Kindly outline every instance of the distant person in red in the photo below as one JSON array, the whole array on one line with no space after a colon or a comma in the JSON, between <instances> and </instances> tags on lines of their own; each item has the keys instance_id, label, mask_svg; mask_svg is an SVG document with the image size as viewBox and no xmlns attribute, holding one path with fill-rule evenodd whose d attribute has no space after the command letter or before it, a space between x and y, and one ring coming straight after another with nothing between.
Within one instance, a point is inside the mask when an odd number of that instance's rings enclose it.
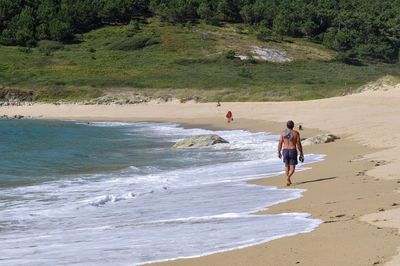
<instances>
[{"instance_id":1,"label":"distant person in red","mask_svg":"<svg viewBox=\"0 0 400 266\"><path fill-rule=\"evenodd\" d=\"M227 114L226 115L227 120L228 118L227 122L229 123L234 120L233 119L233 118L231 110L230 112L229 110Z\"/></svg>"}]
</instances>

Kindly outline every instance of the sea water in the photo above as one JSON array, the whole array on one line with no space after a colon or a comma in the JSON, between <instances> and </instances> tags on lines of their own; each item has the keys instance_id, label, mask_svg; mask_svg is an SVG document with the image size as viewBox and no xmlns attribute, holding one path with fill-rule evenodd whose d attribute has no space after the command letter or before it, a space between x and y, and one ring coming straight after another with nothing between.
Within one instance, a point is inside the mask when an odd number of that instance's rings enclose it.
<instances>
[{"instance_id":1,"label":"sea water","mask_svg":"<svg viewBox=\"0 0 400 266\"><path fill-rule=\"evenodd\" d=\"M166 123L127 123L21 120L0 121L0 265L130 265L204 255L253 245L290 235L311 231L320 224L320 220L308 218L308 213L285 213L274 215L255 215L251 213L265 209L269 206L301 197L303 189L285 189L247 184L248 180L280 174L284 171L282 162L276 156L278 136L265 133L251 133L243 130L215 131L200 129L185 129L176 124ZM218 144L212 147L179 149L170 148L175 142L192 135L215 133L228 140L230 144ZM322 160L323 156L308 154L305 159L308 163Z\"/></svg>"}]
</instances>

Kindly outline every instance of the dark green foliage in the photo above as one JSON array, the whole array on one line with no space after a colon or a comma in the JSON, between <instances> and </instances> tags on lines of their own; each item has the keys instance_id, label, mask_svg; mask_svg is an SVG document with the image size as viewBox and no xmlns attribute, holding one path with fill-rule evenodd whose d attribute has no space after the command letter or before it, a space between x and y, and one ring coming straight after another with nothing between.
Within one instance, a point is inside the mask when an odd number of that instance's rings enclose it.
<instances>
[{"instance_id":1,"label":"dark green foliage","mask_svg":"<svg viewBox=\"0 0 400 266\"><path fill-rule=\"evenodd\" d=\"M247 58L244 62L247 63L253 64L257 64L257 60L253 57L252 53L248 53L246 54Z\"/></svg>"},{"instance_id":2,"label":"dark green foliage","mask_svg":"<svg viewBox=\"0 0 400 266\"><path fill-rule=\"evenodd\" d=\"M236 24L235 27L236 32L240 34L243 34L244 29L245 29L243 25L241 24Z\"/></svg>"},{"instance_id":3,"label":"dark green foliage","mask_svg":"<svg viewBox=\"0 0 400 266\"><path fill-rule=\"evenodd\" d=\"M64 22L56 18L50 21L49 28L49 33L50 37L52 40L61 41L72 39L73 32L72 31L71 26L68 22Z\"/></svg>"},{"instance_id":4,"label":"dark green foliage","mask_svg":"<svg viewBox=\"0 0 400 266\"><path fill-rule=\"evenodd\" d=\"M96 1L84 1L87 2L94 2L93 6L94 4L99 6L94 6L94 10L97 11L94 15L98 17L103 23L116 23L114 22L126 23L130 22L132 18L140 16L149 14L148 7L149 1L145 0L98 0Z\"/></svg>"},{"instance_id":5,"label":"dark green foliage","mask_svg":"<svg viewBox=\"0 0 400 266\"><path fill-rule=\"evenodd\" d=\"M338 55L336 59L341 62L352 65L362 65L362 64L359 57L357 53L351 50L345 52L338 54Z\"/></svg>"},{"instance_id":6,"label":"dark green foliage","mask_svg":"<svg viewBox=\"0 0 400 266\"><path fill-rule=\"evenodd\" d=\"M48 39L65 42L73 40L74 34L86 32L90 30L106 24L121 23L127 23L136 17L148 16L150 13L148 9L149 0L31 0L27 1L19 0L0 0L0 43L8 45L16 45L33 46L38 40Z\"/></svg>"},{"instance_id":7,"label":"dark green foliage","mask_svg":"<svg viewBox=\"0 0 400 266\"><path fill-rule=\"evenodd\" d=\"M2 31L1 40L2 44L13 44L22 45L33 46L35 42L34 32L35 28L35 22L34 9L28 6L23 7L25 8L20 8L18 13L15 9L16 13L13 17L9 17L10 20L5 20L8 18L5 16L0 19L1 25L7 23L7 27ZM7 14L7 10L0 10L0 14ZM1 9L4 4L0 4Z\"/></svg>"},{"instance_id":8,"label":"dark green foliage","mask_svg":"<svg viewBox=\"0 0 400 266\"><path fill-rule=\"evenodd\" d=\"M214 15L212 10L209 4L204 2L200 4L196 11L199 17L204 20L208 23L211 23L213 19Z\"/></svg>"},{"instance_id":9,"label":"dark green foliage","mask_svg":"<svg viewBox=\"0 0 400 266\"><path fill-rule=\"evenodd\" d=\"M127 37L131 37L137 33L140 32L140 25L139 21L135 19L136 20L131 20L129 24L128 25L126 32Z\"/></svg>"},{"instance_id":10,"label":"dark green foliage","mask_svg":"<svg viewBox=\"0 0 400 266\"><path fill-rule=\"evenodd\" d=\"M135 50L139 49L159 43L159 40L151 36L146 35L142 35L140 36L136 36L121 40L115 42L109 45L109 49L114 50L125 50L123 51Z\"/></svg>"},{"instance_id":11,"label":"dark green foliage","mask_svg":"<svg viewBox=\"0 0 400 266\"><path fill-rule=\"evenodd\" d=\"M18 49L21 53L25 53L28 54L32 53L32 49L29 47L19 47Z\"/></svg>"},{"instance_id":12,"label":"dark green foliage","mask_svg":"<svg viewBox=\"0 0 400 266\"><path fill-rule=\"evenodd\" d=\"M235 59L236 52L233 50L230 50L226 51L222 54L224 58L232 60Z\"/></svg>"},{"instance_id":13,"label":"dark green foliage","mask_svg":"<svg viewBox=\"0 0 400 266\"><path fill-rule=\"evenodd\" d=\"M273 32L272 30L265 27L259 27L259 28L256 32L256 36L258 40L265 41L272 36Z\"/></svg>"}]
</instances>

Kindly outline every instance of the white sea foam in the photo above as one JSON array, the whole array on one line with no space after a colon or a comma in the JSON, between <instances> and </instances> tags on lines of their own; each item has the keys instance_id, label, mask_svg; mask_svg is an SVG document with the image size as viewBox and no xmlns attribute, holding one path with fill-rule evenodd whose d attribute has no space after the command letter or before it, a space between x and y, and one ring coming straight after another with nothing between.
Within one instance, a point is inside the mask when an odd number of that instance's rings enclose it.
<instances>
[{"instance_id":1,"label":"white sea foam","mask_svg":"<svg viewBox=\"0 0 400 266\"><path fill-rule=\"evenodd\" d=\"M114 127L127 126L131 126L132 124L133 123L123 122L89 122L85 123L78 123L80 124L84 124L93 126L104 127Z\"/></svg>"},{"instance_id":2,"label":"white sea foam","mask_svg":"<svg viewBox=\"0 0 400 266\"><path fill-rule=\"evenodd\" d=\"M283 189L247 184L247 180L275 175L283 172L282 162L276 157L276 144L278 137L273 135L236 130L214 132L231 142L207 148L179 150L174 150L166 157L159 157L160 163L139 166L134 164L122 170L91 174L80 174L70 178L55 179L51 181L30 186L23 186L3 189L0 201L0 265L70 265L74 264L87 265L128 265L203 255L257 244L281 237L311 231L320 224L320 220L307 218L309 214L295 213L272 215L250 215L271 205L302 197L303 189ZM184 129L175 124L145 123L102 123L88 124L94 126L123 128L127 134L145 134L161 142L171 143L188 136L213 132L202 129ZM305 162L316 162L323 159L322 155L307 154ZM157 153L169 148L170 144L152 150L157 158ZM178 159L177 167L170 167L169 164L176 164Z\"/></svg>"}]
</instances>

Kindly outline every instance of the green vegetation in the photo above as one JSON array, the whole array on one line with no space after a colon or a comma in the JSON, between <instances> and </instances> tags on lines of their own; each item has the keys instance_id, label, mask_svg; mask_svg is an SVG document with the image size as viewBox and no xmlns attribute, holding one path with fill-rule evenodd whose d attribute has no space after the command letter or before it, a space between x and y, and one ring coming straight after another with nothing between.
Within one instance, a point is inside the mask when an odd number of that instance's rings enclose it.
<instances>
[{"instance_id":1,"label":"green vegetation","mask_svg":"<svg viewBox=\"0 0 400 266\"><path fill-rule=\"evenodd\" d=\"M109 45L109 49L114 50L121 50L126 51L135 50L139 49L159 43L157 39L152 36L146 35L137 35L139 36L130 37L125 39L119 40Z\"/></svg>"},{"instance_id":2,"label":"green vegetation","mask_svg":"<svg viewBox=\"0 0 400 266\"><path fill-rule=\"evenodd\" d=\"M96 98L101 96L102 94L101 90L90 88L80 88L76 89L66 88L59 88L47 89L43 88L39 89L24 89L8 88L0 89L0 99L16 98L20 101L33 101L48 102L53 103L57 101L70 101Z\"/></svg>"},{"instance_id":3,"label":"green vegetation","mask_svg":"<svg viewBox=\"0 0 400 266\"><path fill-rule=\"evenodd\" d=\"M0 98L4 98L10 91L22 99L44 101L71 100L82 100L100 96L109 91L124 90L133 94L158 97L173 96L183 101L197 96L204 101L238 101L299 100L314 99L339 95L350 86L354 88L385 75L400 76L400 69L398 64L376 63L364 64L360 66L345 64L331 58L336 54L322 46L303 39L285 37L281 42L272 41L267 43L259 40L245 28L238 33L236 24L227 24L223 27L208 25L203 23L190 25L190 29L181 24L175 25L166 24L155 19L140 23L140 30L128 37L133 32L130 25L104 27L82 34L76 34L74 43L60 45L56 42L40 42L38 48L31 48L27 51L16 46L0 46ZM295 61L281 64L257 61L252 58L242 61L233 55L245 55L249 45L265 45L286 51ZM109 49L123 40L133 40L147 35L158 42L138 49Z\"/></svg>"},{"instance_id":4,"label":"green vegetation","mask_svg":"<svg viewBox=\"0 0 400 266\"><path fill-rule=\"evenodd\" d=\"M278 0L123 0L0 0L0 43L4 45L20 45L34 47L39 40L50 40L66 42L74 42L77 35L106 25L129 24L131 33L139 29L139 22L155 15L159 17L161 21L173 24L183 24L190 30L192 23L200 19L211 25L220 25L227 22L232 23L243 23L250 27L260 40L273 40L282 41L285 36L296 37L303 37L337 51L339 55L338 59L348 64L360 64L367 60L376 60L392 63L398 61L400 42L400 0L372 0L368 1L350 0ZM243 27L239 26L236 31L243 32Z\"/></svg>"},{"instance_id":5,"label":"green vegetation","mask_svg":"<svg viewBox=\"0 0 400 266\"><path fill-rule=\"evenodd\" d=\"M369 1L345 0L187 0L0 0L0 99L13 95L25 100L55 101L60 100L82 100L101 96L110 91L123 91L146 97L176 97L183 101L197 97L204 101L219 100L225 101L244 100L254 101L277 100L305 100L339 95L350 86L354 88L386 75L399 76L400 18L400 0L373 0ZM249 48L254 45L284 52L294 61L280 64L259 61ZM240 60L238 56L247 56L247 60Z\"/></svg>"},{"instance_id":6,"label":"green vegetation","mask_svg":"<svg viewBox=\"0 0 400 266\"><path fill-rule=\"evenodd\" d=\"M42 53L47 56L50 56L53 50L54 51L59 50L64 48L64 45L61 43L56 41L46 40L42 40L38 42L38 50Z\"/></svg>"}]
</instances>

